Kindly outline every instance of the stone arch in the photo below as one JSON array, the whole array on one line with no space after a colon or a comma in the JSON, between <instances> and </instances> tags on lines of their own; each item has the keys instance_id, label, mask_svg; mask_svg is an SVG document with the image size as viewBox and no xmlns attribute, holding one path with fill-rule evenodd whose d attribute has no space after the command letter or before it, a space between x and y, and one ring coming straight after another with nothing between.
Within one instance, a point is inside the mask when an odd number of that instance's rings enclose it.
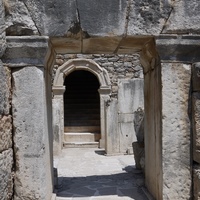
<instances>
[{"instance_id":1,"label":"stone arch","mask_svg":"<svg viewBox=\"0 0 200 200\"><path fill-rule=\"evenodd\" d=\"M68 61L62 65L57 69L53 83L53 87L52 88L54 97L53 98L53 123L54 145L54 155L59 154L61 150L63 145L64 127L64 116L63 95L64 91L65 93L65 88L64 83L65 77L74 71L79 70L83 70L88 71L95 75L97 78L99 82L100 86L99 91L98 89L100 96L100 122L101 134L100 147L102 148L106 148L106 136L105 107L106 102L110 99L111 88L111 84L108 72L104 69L100 67L97 63L92 60L88 59L73 59Z\"/></svg>"}]
</instances>

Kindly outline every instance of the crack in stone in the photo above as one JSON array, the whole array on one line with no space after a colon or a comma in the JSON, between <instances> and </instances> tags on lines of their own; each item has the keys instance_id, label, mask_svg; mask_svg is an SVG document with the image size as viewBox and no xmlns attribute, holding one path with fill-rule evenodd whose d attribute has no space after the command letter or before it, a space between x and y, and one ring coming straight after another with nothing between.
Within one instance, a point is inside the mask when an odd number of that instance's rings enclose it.
<instances>
[{"instance_id":1,"label":"crack in stone","mask_svg":"<svg viewBox=\"0 0 200 200\"><path fill-rule=\"evenodd\" d=\"M41 32L39 30L39 28L38 28L36 23L32 16L30 11L26 3L23 1L24 4L28 11L33 22L40 36L41 36Z\"/></svg>"},{"instance_id":2,"label":"crack in stone","mask_svg":"<svg viewBox=\"0 0 200 200\"><path fill-rule=\"evenodd\" d=\"M161 30L160 34L163 34L163 32L167 25L167 23L174 9L175 0L172 5L171 3L171 9L167 18L166 19L164 24Z\"/></svg>"},{"instance_id":3,"label":"crack in stone","mask_svg":"<svg viewBox=\"0 0 200 200\"><path fill-rule=\"evenodd\" d=\"M126 36L128 31L128 26L130 19L130 18L131 4L132 0L127 0L127 4L129 5L127 5L126 18L125 27L124 32L124 36Z\"/></svg>"}]
</instances>

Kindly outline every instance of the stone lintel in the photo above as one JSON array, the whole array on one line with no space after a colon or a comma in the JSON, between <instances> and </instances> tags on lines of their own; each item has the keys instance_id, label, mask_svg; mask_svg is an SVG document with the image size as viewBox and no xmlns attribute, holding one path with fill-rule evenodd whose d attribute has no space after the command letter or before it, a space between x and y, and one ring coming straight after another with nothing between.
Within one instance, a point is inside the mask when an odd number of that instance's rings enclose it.
<instances>
[{"instance_id":1,"label":"stone lintel","mask_svg":"<svg viewBox=\"0 0 200 200\"><path fill-rule=\"evenodd\" d=\"M48 49L48 44L49 38L46 36L7 36L6 39L7 43L7 47L2 59L5 65L7 65L10 67L19 67L32 66L36 66L41 67L45 65L45 59Z\"/></svg>"},{"instance_id":2,"label":"stone lintel","mask_svg":"<svg viewBox=\"0 0 200 200\"><path fill-rule=\"evenodd\" d=\"M160 36L155 36L156 44L157 49L159 54L162 61L172 61L188 63L192 63L200 61L200 35L158 35Z\"/></svg>"}]
</instances>

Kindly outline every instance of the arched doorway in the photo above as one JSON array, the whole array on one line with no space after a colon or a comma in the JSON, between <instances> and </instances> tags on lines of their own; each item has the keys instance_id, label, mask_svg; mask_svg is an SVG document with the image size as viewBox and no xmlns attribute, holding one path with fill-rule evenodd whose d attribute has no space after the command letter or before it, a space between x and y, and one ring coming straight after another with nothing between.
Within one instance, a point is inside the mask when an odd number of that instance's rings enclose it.
<instances>
[{"instance_id":1,"label":"arched doorway","mask_svg":"<svg viewBox=\"0 0 200 200\"><path fill-rule=\"evenodd\" d=\"M85 79L91 79L92 83L88 84L88 86L83 86L84 90L91 85L96 90L92 92L97 96L97 90L98 92L99 99L94 103L100 106L93 109L99 109L99 118L96 122L92 121L91 122L88 127L92 128L91 129L83 130L91 133L90 131L93 129L92 133L99 131L100 135L93 135L94 141L96 140L99 141L99 148L106 148L106 123L105 116L106 118L105 110L107 102L110 100L111 86L110 79L108 73L105 69L100 67L97 63L92 60L88 59L73 59L68 61L61 66L57 69L56 74L54 78L52 90L54 95L52 100L53 108L53 136L54 134L53 147L54 155L59 154L61 150L65 144L66 139L69 135L65 136L65 131L69 133L77 132L78 125L76 120L65 120L67 116L67 111L65 115L64 109L65 97L64 92L68 90L66 85L74 83L69 80L74 78L69 78L75 76L75 79L76 80ZM74 85L69 88L74 88L77 83L81 88L83 84L79 84L79 81L75 81ZM91 124L93 125L98 123L98 127L90 126ZM78 89L80 94L81 92L85 95L83 90ZM76 95L76 100L80 102L77 98L81 98ZM77 114L74 119L80 118ZM72 89L74 92L77 89ZM82 128L81 133L84 133ZM91 94L91 88L89 92ZM89 109L88 112L92 112ZM72 126L74 131L72 132ZM66 123L66 129L65 126L65 121ZM82 74L84 74L82 78ZM91 105L88 107L92 107Z\"/></svg>"},{"instance_id":2,"label":"arched doorway","mask_svg":"<svg viewBox=\"0 0 200 200\"><path fill-rule=\"evenodd\" d=\"M64 146L69 147L79 146L83 146L98 147L99 142L101 134L100 133L100 98L98 90L100 86L98 79L90 72L83 70L76 70L71 73L67 76L65 78L64 84L66 88L64 94Z\"/></svg>"}]
</instances>

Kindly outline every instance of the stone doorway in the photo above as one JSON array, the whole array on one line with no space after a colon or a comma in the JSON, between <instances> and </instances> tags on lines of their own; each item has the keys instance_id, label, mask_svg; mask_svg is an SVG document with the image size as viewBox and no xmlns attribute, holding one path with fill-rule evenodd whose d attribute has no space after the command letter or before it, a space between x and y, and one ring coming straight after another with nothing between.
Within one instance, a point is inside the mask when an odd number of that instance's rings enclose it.
<instances>
[{"instance_id":1,"label":"stone doorway","mask_svg":"<svg viewBox=\"0 0 200 200\"><path fill-rule=\"evenodd\" d=\"M65 79L64 83L65 87L64 98L64 147L99 147L99 141L101 136L100 131L100 98L98 90L100 86L98 79L90 72L83 70L78 70L69 74Z\"/></svg>"}]
</instances>

